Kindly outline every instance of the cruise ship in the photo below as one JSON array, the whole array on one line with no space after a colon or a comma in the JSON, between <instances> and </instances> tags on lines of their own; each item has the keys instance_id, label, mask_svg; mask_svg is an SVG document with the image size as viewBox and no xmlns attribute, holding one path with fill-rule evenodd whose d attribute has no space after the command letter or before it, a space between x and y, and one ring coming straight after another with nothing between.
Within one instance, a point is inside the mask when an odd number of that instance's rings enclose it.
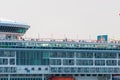
<instances>
[{"instance_id":1,"label":"cruise ship","mask_svg":"<svg viewBox=\"0 0 120 80\"><path fill-rule=\"evenodd\" d=\"M63 40L53 40L33 39L26 39L22 37L30 27L29 25L23 23L12 21L14 22L8 21L0 21L0 80L120 80L120 42L118 41L108 41L107 35L98 36L98 40L94 41L90 41L80 40L77 41L65 39Z\"/></svg>"}]
</instances>

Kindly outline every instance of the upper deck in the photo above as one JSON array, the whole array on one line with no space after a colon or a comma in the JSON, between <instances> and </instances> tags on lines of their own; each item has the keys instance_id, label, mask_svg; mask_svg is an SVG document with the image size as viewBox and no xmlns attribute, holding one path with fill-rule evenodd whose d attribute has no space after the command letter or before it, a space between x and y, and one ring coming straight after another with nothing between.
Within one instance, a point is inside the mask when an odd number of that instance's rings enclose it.
<instances>
[{"instance_id":1,"label":"upper deck","mask_svg":"<svg viewBox=\"0 0 120 80\"><path fill-rule=\"evenodd\" d=\"M62 40L63 41L58 40L60 41L56 40L46 40L48 41L44 40L28 40L22 39L24 40L0 40L0 48L31 48L40 49L38 48L45 49L90 49L94 50L92 49L98 50L96 49L101 50L119 50L120 48L120 43L119 41L103 42L99 43L101 42L94 42L96 41L92 42L94 41L89 42L85 41L79 41L81 40L77 41L73 41L75 40L70 41Z\"/></svg>"}]
</instances>

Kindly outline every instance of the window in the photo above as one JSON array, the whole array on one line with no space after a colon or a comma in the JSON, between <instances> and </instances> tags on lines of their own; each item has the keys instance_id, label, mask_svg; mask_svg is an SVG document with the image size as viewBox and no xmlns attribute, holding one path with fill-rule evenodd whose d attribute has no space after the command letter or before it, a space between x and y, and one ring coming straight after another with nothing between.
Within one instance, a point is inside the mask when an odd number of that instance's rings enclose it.
<instances>
[{"instance_id":1,"label":"window","mask_svg":"<svg viewBox=\"0 0 120 80\"><path fill-rule=\"evenodd\" d=\"M107 60L106 63L106 65L110 66L117 65L117 60Z\"/></svg>"},{"instance_id":2,"label":"window","mask_svg":"<svg viewBox=\"0 0 120 80\"><path fill-rule=\"evenodd\" d=\"M95 60L95 65L97 65L101 66L105 65L105 60Z\"/></svg>"},{"instance_id":3,"label":"window","mask_svg":"<svg viewBox=\"0 0 120 80\"><path fill-rule=\"evenodd\" d=\"M15 59L10 59L10 65L14 65L15 63Z\"/></svg>"},{"instance_id":4,"label":"window","mask_svg":"<svg viewBox=\"0 0 120 80\"><path fill-rule=\"evenodd\" d=\"M74 60L72 59L63 59L63 65L74 65Z\"/></svg>"},{"instance_id":5,"label":"window","mask_svg":"<svg viewBox=\"0 0 120 80\"><path fill-rule=\"evenodd\" d=\"M38 70L41 70L41 68L38 68Z\"/></svg>"},{"instance_id":6,"label":"window","mask_svg":"<svg viewBox=\"0 0 120 80\"><path fill-rule=\"evenodd\" d=\"M32 66L31 70L35 70L34 66L33 68Z\"/></svg>"}]
</instances>

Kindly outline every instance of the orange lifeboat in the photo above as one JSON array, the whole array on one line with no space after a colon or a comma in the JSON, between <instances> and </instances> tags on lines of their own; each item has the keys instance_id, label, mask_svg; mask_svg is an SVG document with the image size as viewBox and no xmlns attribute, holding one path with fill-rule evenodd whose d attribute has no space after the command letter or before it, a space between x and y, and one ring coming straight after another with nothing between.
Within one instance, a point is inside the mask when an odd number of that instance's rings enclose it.
<instances>
[{"instance_id":1,"label":"orange lifeboat","mask_svg":"<svg viewBox=\"0 0 120 80\"><path fill-rule=\"evenodd\" d=\"M72 77L54 77L50 78L50 80L74 80L74 78Z\"/></svg>"}]
</instances>

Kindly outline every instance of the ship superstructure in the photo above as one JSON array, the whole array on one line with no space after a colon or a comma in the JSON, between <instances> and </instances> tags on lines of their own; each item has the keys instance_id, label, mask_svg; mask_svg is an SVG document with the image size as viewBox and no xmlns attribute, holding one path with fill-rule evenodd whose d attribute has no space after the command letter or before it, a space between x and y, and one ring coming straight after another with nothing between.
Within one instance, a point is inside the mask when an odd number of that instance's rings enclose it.
<instances>
[{"instance_id":1,"label":"ship superstructure","mask_svg":"<svg viewBox=\"0 0 120 80\"><path fill-rule=\"evenodd\" d=\"M119 80L120 72L120 43L110 42L104 41L106 42L96 42L76 41L69 41L66 39L62 41L50 40L51 41L37 40L28 40L22 39L22 35L28 30L30 26L25 24L14 22L7 22L1 21L0 24L0 75L0 80Z\"/></svg>"}]
</instances>

